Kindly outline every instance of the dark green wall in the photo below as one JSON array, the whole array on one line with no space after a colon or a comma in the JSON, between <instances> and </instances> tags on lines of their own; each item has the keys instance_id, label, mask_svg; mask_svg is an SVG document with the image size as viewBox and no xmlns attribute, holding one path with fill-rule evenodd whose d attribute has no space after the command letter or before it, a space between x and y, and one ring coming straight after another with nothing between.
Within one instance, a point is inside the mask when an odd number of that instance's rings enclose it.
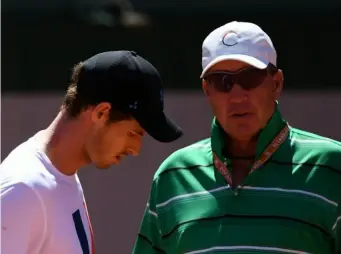
<instances>
[{"instance_id":1,"label":"dark green wall","mask_svg":"<svg viewBox=\"0 0 341 254\"><path fill-rule=\"evenodd\" d=\"M339 61L341 57L340 29L341 19L341 9L338 4L331 8L297 8L293 6L289 8L265 8L261 4L246 8L235 8L212 11L185 12L179 5L179 12L172 10L165 10L155 13L149 12L154 24L147 29L128 29L120 27L110 28L91 25L80 20L70 11L62 13L2 13L2 91L13 91L60 90L66 88L70 70L75 63L101 51L121 49L133 49L148 59L158 67L163 77L167 88L198 88L200 83L199 77L201 65L201 45L203 40L211 30L227 22L234 20L241 20L254 22L260 25L271 37L277 49L279 66L284 70L286 89L329 89L341 87Z\"/></svg>"}]
</instances>

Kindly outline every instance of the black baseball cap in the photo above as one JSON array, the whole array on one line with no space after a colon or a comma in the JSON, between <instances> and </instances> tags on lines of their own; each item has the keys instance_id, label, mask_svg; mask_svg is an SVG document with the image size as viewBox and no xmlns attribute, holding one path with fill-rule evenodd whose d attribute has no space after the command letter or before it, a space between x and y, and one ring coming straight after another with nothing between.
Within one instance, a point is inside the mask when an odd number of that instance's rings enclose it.
<instances>
[{"instance_id":1,"label":"black baseball cap","mask_svg":"<svg viewBox=\"0 0 341 254\"><path fill-rule=\"evenodd\" d=\"M149 62L133 51L110 51L97 54L84 61L78 78L78 91L81 96L86 96L91 104L96 104L105 101L111 103L112 107L124 113L130 114L136 119L149 135L158 141L163 142L171 142L176 140L182 136L182 130L175 122L165 115L164 110L164 100L162 80L156 68Z\"/></svg>"}]
</instances>

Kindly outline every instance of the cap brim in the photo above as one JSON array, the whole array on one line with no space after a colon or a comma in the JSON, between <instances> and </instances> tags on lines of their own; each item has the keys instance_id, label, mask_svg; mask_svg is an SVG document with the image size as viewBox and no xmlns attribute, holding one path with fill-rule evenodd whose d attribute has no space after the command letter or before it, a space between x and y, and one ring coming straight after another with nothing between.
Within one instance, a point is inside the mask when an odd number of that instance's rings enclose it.
<instances>
[{"instance_id":1,"label":"cap brim","mask_svg":"<svg viewBox=\"0 0 341 254\"><path fill-rule=\"evenodd\" d=\"M168 117L162 112L154 115L150 115L148 118L136 116L137 121L139 122L144 129L151 137L160 142L167 143L175 141L183 135L183 131L182 130L173 120Z\"/></svg>"},{"instance_id":2,"label":"cap brim","mask_svg":"<svg viewBox=\"0 0 341 254\"><path fill-rule=\"evenodd\" d=\"M218 63L219 62L227 60L235 60L239 61L244 62L259 69L264 69L268 66L269 62L264 62L254 57L246 55L236 54L232 54L230 55L223 55L216 58L207 65L202 72L201 76L200 77L202 78L206 72L208 70L214 65Z\"/></svg>"}]
</instances>

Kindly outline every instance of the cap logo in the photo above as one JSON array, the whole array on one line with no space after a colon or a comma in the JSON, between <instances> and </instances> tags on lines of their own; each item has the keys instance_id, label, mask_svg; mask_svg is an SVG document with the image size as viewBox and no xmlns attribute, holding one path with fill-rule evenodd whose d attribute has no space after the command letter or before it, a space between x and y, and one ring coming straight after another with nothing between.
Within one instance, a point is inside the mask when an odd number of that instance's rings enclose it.
<instances>
[{"instance_id":1,"label":"cap logo","mask_svg":"<svg viewBox=\"0 0 341 254\"><path fill-rule=\"evenodd\" d=\"M222 40L222 43L227 46L233 46L237 44L238 42L237 37L238 37L237 33L233 32L234 31L230 31L226 33L225 33Z\"/></svg>"},{"instance_id":2,"label":"cap logo","mask_svg":"<svg viewBox=\"0 0 341 254\"><path fill-rule=\"evenodd\" d=\"M161 89L160 92L160 100L162 104L164 101L163 89Z\"/></svg>"},{"instance_id":3,"label":"cap logo","mask_svg":"<svg viewBox=\"0 0 341 254\"><path fill-rule=\"evenodd\" d=\"M135 110L137 109L138 105L138 101L133 102L135 103L129 105L129 108Z\"/></svg>"}]
</instances>

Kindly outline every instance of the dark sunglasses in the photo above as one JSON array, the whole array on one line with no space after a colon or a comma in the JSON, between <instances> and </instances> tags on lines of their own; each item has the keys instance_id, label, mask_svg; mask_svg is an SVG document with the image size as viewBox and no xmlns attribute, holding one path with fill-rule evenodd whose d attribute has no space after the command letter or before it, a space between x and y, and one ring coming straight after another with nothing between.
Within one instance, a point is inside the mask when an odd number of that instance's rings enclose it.
<instances>
[{"instance_id":1,"label":"dark sunglasses","mask_svg":"<svg viewBox=\"0 0 341 254\"><path fill-rule=\"evenodd\" d=\"M277 67L271 64L270 64L264 69L258 69L254 67L246 68L236 72L220 71L208 73L209 74L204 75L203 79L211 86L215 89L220 92L229 92L233 87L236 83L246 90L250 90L255 88L263 83L268 74L273 75L278 71Z\"/></svg>"}]
</instances>

